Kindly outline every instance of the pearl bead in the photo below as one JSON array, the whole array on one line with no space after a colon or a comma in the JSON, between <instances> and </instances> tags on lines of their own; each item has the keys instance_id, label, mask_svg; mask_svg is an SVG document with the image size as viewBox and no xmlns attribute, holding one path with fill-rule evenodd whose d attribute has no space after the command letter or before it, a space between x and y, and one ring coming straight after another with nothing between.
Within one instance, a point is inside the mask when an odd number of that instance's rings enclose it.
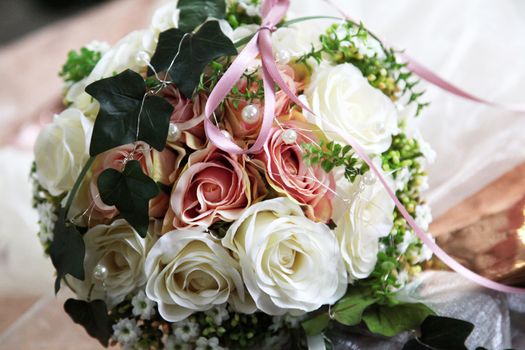
<instances>
[{"instance_id":1,"label":"pearl bead","mask_svg":"<svg viewBox=\"0 0 525 350\"><path fill-rule=\"evenodd\" d=\"M282 50L278 50L275 54L275 59L278 64L284 64L282 65L289 63L291 56L290 52L284 49L280 49Z\"/></svg>"},{"instance_id":2,"label":"pearl bead","mask_svg":"<svg viewBox=\"0 0 525 350\"><path fill-rule=\"evenodd\" d=\"M151 58L149 54L145 51L139 51L136 55L137 62L142 63L146 63L150 62Z\"/></svg>"},{"instance_id":3,"label":"pearl bead","mask_svg":"<svg viewBox=\"0 0 525 350\"><path fill-rule=\"evenodd\" d=\"M252 104L249 104L244 107L241 114L243 119L246 123L253 124L257 122L259 118L259 110L257 106Z\"/></svg>"},{"instance_id":4,"label":"pearl bead","mask_svg":"<svg viewBox=\"0 0 525 350\"><path fill-rule=\"evenodd\" d=\"M284 131L281 136L283 142L288 145L296 143L297 139L298 136L296 131L292 129L288 129Z\"/></svg>"},{"instance_id":5,"label":"pearl bead","mask_svg":"<svg viewBox=\"0 0 525 350\"><path fill-rule=\"evenodd\" d=\"M369 173L368 173L364 175L363 180L364 184L371 186L375 184L376 183L376 179L375 176Z\"/></svg>"},{"instance_id":6,"label":"pearl bead","mask_svg":"<svg viewBox=\"0 0 525 350\"><path fill-rule=\"evenodd\" d=\"M105 266L101 264L97 264L94 269L93 274L94 279L101 281L104 281L108 276L109 272L106 266Z\"/></svg>"},{"instance_id":7,"label":"pearl bead","mask_svg":"<svg viewBox=\"0 0 525 350\"><path fill-rule=\"evenodd\" d=\"M168 141L170 142L174 142L178 140L181 135L181 132L177 125L175 123L171 123L169 124L168 137Z\"/></svg>"}]
</instances>

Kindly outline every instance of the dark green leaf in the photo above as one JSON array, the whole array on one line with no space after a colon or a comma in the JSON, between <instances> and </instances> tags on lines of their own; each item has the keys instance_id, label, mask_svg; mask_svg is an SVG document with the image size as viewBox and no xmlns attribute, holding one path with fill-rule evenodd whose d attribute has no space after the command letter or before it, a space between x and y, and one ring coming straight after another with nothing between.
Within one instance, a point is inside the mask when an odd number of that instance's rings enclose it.
<instances>
[{"instance_id":1,"label":"dark green leaf","mask_svg":"<svg viewBox=\"0 0 525 350\"><path fill-rule=\"evenodd\" d=\"M421 325L421 334L420 341L429 346L440 349L455 350L466 350L465 341L471 333L474 328L474 325L468 322L461 320L446 317L430 316L429 315Z\"/></svg>"},{"instance_id":2,"label":"dark green leaf","mask_svg":"<svg viewBox=\"0 0 525 350\"><path fill-rule=\"evenodd\" d=\"M157 72L165 71L169 68L169 74L171 79L184 96L191 98L192 94L199 83L201 75L205 68L210 62L218 57L236 55L237 52L231 40L223 34L217 21L208 21L194 34L188 34L179 29L171 29L160 34L156 51L150 62ZM149 74L153 73L150 68Z\"/></svg>"},{"instance_id":3,"label":"dark green leaf","mask_svg":"<svg viewBox=\"0 0 525 350\"><path fill-rule=\"evenodd\" d=\"M411 340L407 342L404 346L402 350L435 350L435 349L426 345L422 343L417 339L411 339Z\"/></svg>"},{"instance_id":4,"label":"dark green leaf","mask_svg":"<svg viewBox=\"0 0 525 350\"><path fill-rule=\"evenodd\" d=\"M219 19L225 18L226 8L225 0L180 0L178 3L178 7L180 12L179 19L179 28L185 32L190 32L205 21L208 17Z\"/></svg>"},{"instance_id":5,"label":"dark green leaf","mask_svg":"<svg viewBox=\"0 0 525 350\"><path fill-rule=\"evenodd\" d=\"M323 332L326 328L330 322L330 318L328 312L325 312L306 320L301 323L306 335L310 336L314 336L319 334Z\"/></svg>"},{"instance_id":6,"label":"dark green leaf","mask_svg":"<svg viewBox=\"0 0 525 350\"><path fill-rule=\"evenodd\" d=\"M54 237L50 247L50 256L53 264L56 269L57 273L55 284L55 294L59 291L62 278L68 274L80 280L84 280L85 275L84 268L85 244L82 236L78 231L73 224L69 223L66 218L64 209L61 209L53 231Z\"/></svg>"},{"instance_id":7,"label":"dark green leaf","mask_svg":"<svg viewBox=\"0 0 525 350\"><path fill-rule=\"evenodd\" d=\"M146 95L146 85L144 80L138 73L127 70L117 75L97 81L86 87L86 92L96 99L100 104L100 110L95 123L90 148L90 155L94 156L113 148L140 140L147 142L154 148L160 151L165 147L169 126L169 122L173 109L170 103L158 96Z\"/></svg>"},{"instance_id":8,"label":"dark green leaf","mask_svg":"<svg viewBox=\"0 0 525 350\"><path fill-rule=\"evenodd\" d=\"M394 306L380 305L376 305L366 310L363 314L363 321L371 332L387 336L393 336L405 331L417 329L428 316L435 313L424 304L418 303L412 304L399 304Z\"/></svg>"},{"instance_id":9,"label":"dark green leaf","mask_svg":"<svg viewBox=\"0 0 525 350\"><path fill-rule=\"evenodd\" d=\"M122 216L142 237L146 236L149 223L148 206L149 200L159 194L159 189L156 182L143 173L139 162L135 160L131 160L126 163L125 169L121 172L110 168L101 173L98 179L98 186L101 198L105 204L116 206Z\"/></svg>"},{"instance_id":10,"label":"dark green leaf","mask_svg":"<svg viewBox=\"0 0 525 350\"><path fill-rule=\"evenodd\" d=\"M376 302L377 298L373 297L369 292L361 288L350 288L349 292L341 299L336 303L332 309L334 319L340 323L349 326L353 326L359 324L361 321L363 313L368 307Z\"/></svg>"},{"instance_id":11,"label":"dark green leaf","mask_svg":"<svg viewBox=\"0 0 525 350\"><path fill-rule=\"evenodd\" d=\"M64 303L64 309L74 322L83 326L88 334L92 337L96 338L103 346L107 347L109 344L109 340L112 334L112 322L108 315L108 312L105 303L101 300L96 300L89 302L79 300L69 299Z\"/></svg>"}]
</instances>

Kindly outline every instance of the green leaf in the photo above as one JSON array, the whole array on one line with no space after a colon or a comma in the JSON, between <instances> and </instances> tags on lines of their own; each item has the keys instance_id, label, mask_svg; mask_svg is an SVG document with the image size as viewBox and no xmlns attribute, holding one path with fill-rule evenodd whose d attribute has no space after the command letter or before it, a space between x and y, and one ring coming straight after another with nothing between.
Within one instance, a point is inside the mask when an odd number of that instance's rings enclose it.
<instances>
[{"instance_id":1,"label":"green leaf","mask_svg":"<svg viewBox=\"0 0 525 350\"><path fill-rule=\"evenodd\" d=\"M328 312L325 312L320 314L306 320L301 323L302 326L307 336L314 336L319 334L323 332L326 328L330 322L330 318Z\"/></svg>"},{"instance_id":2,"label":"green leaf","mask_svg":"<svg viewBox=\"0 0 525 350\"><path fill-rule=\"evenodd\" d=\"M394 306L380 305L376 305L366 310L363 314L363 321L371 332L389 337L394 336L404 331L412 330L418 328L427 317L435 313L424 304L418 303L413 304L399 304Z\"/></svg>"},{"instance_id":3,"label":"green leaf","mask_svg":"<svg viewBox=\"0 0 525 350\"><path fill-rule=\"evenodd\" d=\"M86 87L86 92L96 99L100 104L100 110L95 123L90 148L90 155L94 156L113 148L141 140L146 142L159 151L164 150L168 133L169 123L173 108L169 102L162 98L157 96L146 95L146 84L141 75L128 69L118 75L97 81Z\"/></svg>"},{"instance_id":4,"label":"green leaf","mask_svg":"<svg viewBox=\"0 0 525 350\"><path fill-rule=\"evenodd\" d=\"M209 17L220 19L224 18L226 13L226 5L225 0L180 0L178 3L178 7L180 12L179 19L179 28L185 32L190 32L205 21Z\"/></svg>"},{"instance_id":5,"label":"green leaf","mask_svg":"<svg viewBox=\"0 0 525 350\"><path fill-rule=\"evenodd\" d=\"M85 245L82 235L78 231L73 224L69 223L66 218L65 210L61 209L53 231L54 236L50 248L50 256L57 273L55 284L55 294L59 291L62 278L68 274L80 280L84 280L85 276L84 267Z\"/></svg>"},{"instance_id":6,"label":"green leaf","mask_svg":"<svg viewBox=\"0 0 525 350\"><path fill-rule=\"evenodd\" d=\"M72 299L68 299L64 305L64 309L74 322L83 326L87 333L92 337L96 338L103 346L107 347L109 344L109 340L112 334L112 322L108 315L108 312L104 301L100 300L96 300L89 302Z\"/></svg>"},{"instance_id":7,"label":"green leaf","mask_svg":"<svg viewBox=\"0 0 525 350\"><path fill-rule=\"evenodd\" d=\"M208 21L194 34L188 34L179 29L171 29L161 33L159 37L157 48L151 60L151 64L157 72L166 71L168 68L171 79L184 96L191 98L192 94L199 83L201 75L208 64L219 57L226 56L236 55L237 52L231 40L223 34L217 21ZM153 74L151 68L149 74Z\"/></svg>"},{"instance_id":8,"label":"green leaf","mask_svg":"<svg viewBox=\"0 0 525 350\"><path fill-rule=\"evenodd\" d=\"M334 319L340 323L349 326L353 326L359 324L361 321L363 313L369 306L377 302L377 298L373 297L371 293L361 288L351 288L349 292L341 299L336 303L332 309Z\"/></svg>"},{"instance_id":9,"label":"green leaf","mask_svg":"<svg viewBox=\"0 0 525 350\"><path fill-rule=\"evenodd\" d=\"M465 341L474 329L474 325L468 322L461 320L446 317L428 316L421 325L421 337L418 339L423 343L435 348L453 350L466 350Z\"/></svg>"},{"instance_id":10,"label":"green leaf","mask_svg":"<svg viewBox=\"0 0 525 350\"><path fill-rule=\"evenodd\" d=\"M139 161L132 160L127 162L123 172L110 168L103 171L100 175L97 182L101 198L105 204L116 206L122 216L142 237L146 236L149 224L148 205L150 199L156 197L160 192L156 182L143 173Z\"/></svg>"}]
</instances>

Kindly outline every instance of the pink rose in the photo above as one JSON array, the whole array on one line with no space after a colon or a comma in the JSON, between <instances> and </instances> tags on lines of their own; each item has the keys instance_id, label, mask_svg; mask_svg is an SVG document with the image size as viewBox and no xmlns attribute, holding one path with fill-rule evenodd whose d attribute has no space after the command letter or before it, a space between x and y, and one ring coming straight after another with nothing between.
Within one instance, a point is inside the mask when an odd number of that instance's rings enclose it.
<instances>
[{"instance_id":1,"label":"pink rose","mask_svg":"<svg viewBox=\"0 0 525 350\"><path fill-rule=\"evenodd\" d=\"M225 127L231 134L234 139L248 144L252 143L257 137L259 133L261 125L264 107L260 100L255 98L251 101L241 100L241 101L230 98L225 104L226 107L224 120L225 122ZM295 71L289 66L284 65L279 67L280 73L290 90L294 93L302 89L304 85L302 81L296 81ZM278 116L289 113L290 105L290 99L287 94L280 90L276 95L275 115ZM242 115L242 111L248 104L252 104L258 107L259 113L259 120L255 123L248 123L243 120ZM243 94L248 90L254 95L259 89L259 84L254 82L251 86L247 86L247 79L243 77L237 85L238 90Z\"/></svg>"},{"instance_id":2,"label":"pink rose","mask_svg":"<svg viewBox=\"0 0 525 350\"><path fill-rule=\"evenodd\" d=\"M335 182L332 174L327 173L319 166L309 166L303 160L302 156L303 152L299 145L306 143L318 142L319 138L315 133L317 129L314 125L304 122L292 120L283 124L283 130L279 127L274 127L267 143L261 156L266 166L268 183L278 192L289 197L304 207L308 217L315 220L327 222L332 218L332 200L335 189ZM286 144L281 137L285 130L291 128L297 132L297 143Z\"/></svg>"},{"instance_id":3,"label":"pink rose","mask_svg":"<svg viewBox=\"0 0 525 350\"><path fill-rule=\"evenodd\" d=\"M163 96L174 108L170 121L176 123L181 132L180 142L182 142L190 148L195 150L204 148L206 143L206 138L203 125L204 117L204 108L207 100L207 96L203 94L196 95L193 100L185 98L176 87L170 85L161 92Z\"/></svg>"},{"instance_id":4,"label":"pink rose","mask_svg":"<svg viewBox=\"0 0 525 350\"><path fill-rule=\"evenodd\" d=\"M138 160L145 174L149 176L155 181L168 186L174 183L177 169L182 157L168 148L161 152L157 151L140 142L136 144L136 150L134 145L124 145L112 150L107 151L99 156L93 168L93 174L89 182L88 198L92 203L86 213L89 219L88 225L106 222L118 215L118 211L116 207L105 204L100 197L97 183L98 177L104 170L111 168L122 171L126 158L129 160ZM169 196L162 191L159 195L151 200L149 204L149 213L151 217L159 218L164 216L168 208Z\"/></svg>"},{"instance_id":5,"label":"pink rose","mask_svg":"<svg viewBox=\"0 0 525 350\"><path fill-rule=\"evenodd\" d=\"M230 155L216 148L210 144L207 148L193 153L189 158L187 169L180 176L173 190L170 200L170 207L167 213L162 231L166 232L173 229L180 229L197 226L206 228L219 220L230 222L238 218L244 209L251 205L255 201L261 200L266 194L266 188L263 180L256 168L250 165L246 167L243 156Z\"/></svg>"}]
</instances>

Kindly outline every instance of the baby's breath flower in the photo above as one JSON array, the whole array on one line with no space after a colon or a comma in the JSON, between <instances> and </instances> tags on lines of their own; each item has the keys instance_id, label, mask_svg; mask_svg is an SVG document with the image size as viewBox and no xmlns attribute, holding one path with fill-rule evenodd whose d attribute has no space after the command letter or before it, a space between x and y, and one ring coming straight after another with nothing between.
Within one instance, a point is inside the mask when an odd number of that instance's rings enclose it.
<instances>
[{"instance_id":1,"label":"baby's breath flower","mask_svg":"<svg viewBox=\"0 0 525 350\"><path fill-rule=\"evenodd\" d=\"M136 320L126 318L121 320L113 326L113 337L120 343L125 346L133 345L139 338L142 333L141 329L138 326Z\"/></svg>"},{"instance_id":2,"label":"baby's breath flower","mask_svg":"<svg viewBox=\"0 0 525 350\"><path fill-rule=\"evenodd\" d=\"M224 304L216 307L212 309L205 311L205 314L211 317L212 317L214 324L218 326L222 325L222 322L229 319L231 317L230 316Z\"/></svg>"},{"instance_id":3,"label":"baby's breath flower","mask_svg":"<svg viewBox=\"0 0 525 350\"><path fill-rule=\"evenodd\" d=\"M219 344L219 339L216 337L209 338L201 337L196 341L196 346L195 350L223 350L226 348L221 347Z\"/></svg>"},{"instance_id":4,"label":"baby's breath flower","mask_svg":"<svg viewBox=\"0 0 525 350\"><path fill-rule=\"evenodd\" d=\"M149 320L155 312L154 305L155 307L155 302L147 298L146 294L141 290L138 294L134 296L131 302L133 306L132 313L133 311L133 315L138 316L145 320Z\"/></svg>"},{"instance_id":5,"label":"baby's breath flower","mask_svg":"<svg viewBox=\"0 0 525 350\"><path fill-rule=\"evenodd\" d=\"M178 342L180 341L186 343L190 341L195 340L199 335L199 330L200 332L199 326L191 317L182 321L173 324L173 332Z\"/></svg>"},{"instance_id":6,"label":"baby's breath flower","mask_svg":"<svg viewBox=\"0 0 525 350\"><path fill-rule=\"evenodd\" d=\"M174 335L169 335L163 339L163 343L164 347L165 350L191 350L192 348L191 344L179 342Z\"/></svg>"}]
</instances>

